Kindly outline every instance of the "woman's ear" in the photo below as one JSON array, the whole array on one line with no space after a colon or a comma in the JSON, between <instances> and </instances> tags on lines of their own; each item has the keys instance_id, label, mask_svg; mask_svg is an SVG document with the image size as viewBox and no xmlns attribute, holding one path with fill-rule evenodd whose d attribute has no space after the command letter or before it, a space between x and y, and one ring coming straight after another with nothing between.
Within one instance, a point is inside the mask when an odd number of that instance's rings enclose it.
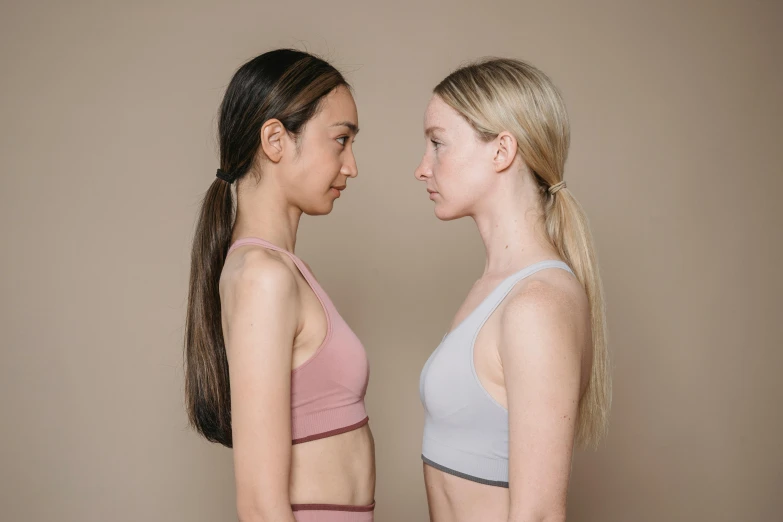
<instances>
[{"instance_id":1,"label":"woman's ear","mask_svg":"<svg viewBox=\"0 0 783 522\"><path fill-rule=\"evenodd\" d=\"M264 153L267 158L274 163L278 163L282 159L284 150L286 143L287 131L281 122L276 119L270 119L264 123L261 129L261 146Z\"/></svg>"},{"instance_id":2,"label":"woman's ear","mask_svg":"<svg viewBox=\"0 0 783 522\"><path fill-rule=\"evenodd\" d=\"M502 131L493 141L494 151L493 164L496 172L502 172L509 168L513 163L516 157L518 148L517 141L513 135L506 131Z\"/></svg>"}]
</instances>

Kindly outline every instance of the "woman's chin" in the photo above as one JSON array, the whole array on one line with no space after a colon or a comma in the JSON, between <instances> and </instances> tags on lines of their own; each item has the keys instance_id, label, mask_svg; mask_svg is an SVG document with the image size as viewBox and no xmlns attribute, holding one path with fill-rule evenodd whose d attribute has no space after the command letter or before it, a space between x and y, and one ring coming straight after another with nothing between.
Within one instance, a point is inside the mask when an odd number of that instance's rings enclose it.
<instances>
[{"instance_id":1,"label":"woman's chin","mask_svg":"<svg viewBox=\"0 0 783 522\"><path fill-rule=\"evenodd\" d=\"M460 218L462 216L453 212L446 208L441 205L436 204L434 211L435 216L440 220L445 221L449 221Z\"/></svg>"},{"instance_id":2,"label":"woman's chin","mask_svg":"<svg viewBox=\"0 0 783 522\"><path fill-rule=\"evenodd\" d=\"M303 213L310 216L317 216L330 214L334 207L334 200L330 198L330 200L322 202L317 205L312 205L302 209Z\"/></svg>"}]
</instances>

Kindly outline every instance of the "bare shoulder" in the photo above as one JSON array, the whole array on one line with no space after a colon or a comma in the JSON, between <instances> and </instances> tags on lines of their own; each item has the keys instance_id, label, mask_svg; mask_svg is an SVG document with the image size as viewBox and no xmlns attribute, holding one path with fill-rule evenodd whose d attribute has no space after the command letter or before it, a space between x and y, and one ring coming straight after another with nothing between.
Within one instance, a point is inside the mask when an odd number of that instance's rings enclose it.
<instances>
[{"instance_id":1,"label":"bare shoulder","mask_svg":"<svg viewBox=\"0 0 783 522\"><path fill-rule=\"evenodd\" d=\"M520 281L508 296L505 311L510 314L529 313L531 309L537 309L542 312L549 310L554 312L571 310L573 312L580 313L589 310L586 292L576 276L562 269L555 268L540 271Z\"/></svg>"},{"instance_id":2,"label":"bare shoulder","mask_svg":"<svg viewBox=\"0 0 783 522\"><path fill-rule=\"evenodd\" d=\"M501 314L501 331L504 338L512 337L518 341L525 340L529 341L545 339L550 339L554 336L581 337L587 333L590 309L586 293L578 279L572 273L559 269L548 269L536 273L518 283L506 299ZM579 347L580 343L564 343L573 347Z\"/></svg>"},{"instance_id":3,"label":"bare shoulder","mask_svg":"<svg viewBox=\"0 0 783 522\"><path fill-rule=\"evenodd\" d=\"M262 304L272 302L280 303L294 299L297 294L297 280L293 271L284 261L279 253L260 247L249 246L243 247L227 260L220 278L220 293L224 308L230 309L237 304L250 301Z\"/></svg>"}]
</instances>

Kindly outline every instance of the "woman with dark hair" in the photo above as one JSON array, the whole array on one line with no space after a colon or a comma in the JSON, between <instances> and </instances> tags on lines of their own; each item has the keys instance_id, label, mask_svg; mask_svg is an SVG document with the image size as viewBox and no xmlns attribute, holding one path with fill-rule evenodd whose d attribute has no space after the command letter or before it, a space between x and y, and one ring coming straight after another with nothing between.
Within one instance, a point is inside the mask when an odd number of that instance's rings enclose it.
<instances>
[{"instance_id":1,"label":"woman with dark hair","mask_svg":"<svg viewBox=\"0 0 783 522\"><path fill-rule=\"evenodd\" d=\"M352 147L358 130L357 110L348 84L340 73L324 60L296 50L277 50L260 55L242 66L231 80L219 110L220 168L204 199L193 246L185 340L187 410L191 424L207 439L233 448L238 510L240 521L328 521L367 522L373 519L375 477L373 441L364 404L369 369L364 347L339 314L307 265L293 253L301 215L327 215L357 169Z\"/></svg>"}]
</instances>

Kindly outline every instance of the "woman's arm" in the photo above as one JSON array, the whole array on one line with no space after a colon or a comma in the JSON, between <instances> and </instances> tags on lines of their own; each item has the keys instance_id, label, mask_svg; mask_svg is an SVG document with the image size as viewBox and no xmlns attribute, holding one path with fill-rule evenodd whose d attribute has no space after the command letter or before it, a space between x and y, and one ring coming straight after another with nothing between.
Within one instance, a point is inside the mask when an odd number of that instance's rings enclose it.
<instances>
[{"instance_id":1,"label":"woman's arm","mask_svg":"<svg viewBox=\"0 0 783 522\"><path fill-rule=\"evenodd\" d=\"M589 311L585 296L566 287L536 280L525 284L515 295L510 296L501 316L501 332L499 350L504 372L509 408L509 475L510 499L509 522L560 522L565 520L567 494L581 385L581 371L586 334L589 338L589 324L585 318Z\"/></svg>"},{"instance_id":2,"label":"woman's arm","mask_svg":"<svg viewBox=\"0 0 783 522\"><path fill-rule=\"evenodd\" d=\"M291 437L290 389L292 350L298 324L298 304L296 280L291 270L283 263L264 252L251 251L245 254L242 266L228 278L223 312L227 318L225 335L230 375L233 446L238 515L241 522L294 522L289 496Z\"/></svg>"}]
</instances>

